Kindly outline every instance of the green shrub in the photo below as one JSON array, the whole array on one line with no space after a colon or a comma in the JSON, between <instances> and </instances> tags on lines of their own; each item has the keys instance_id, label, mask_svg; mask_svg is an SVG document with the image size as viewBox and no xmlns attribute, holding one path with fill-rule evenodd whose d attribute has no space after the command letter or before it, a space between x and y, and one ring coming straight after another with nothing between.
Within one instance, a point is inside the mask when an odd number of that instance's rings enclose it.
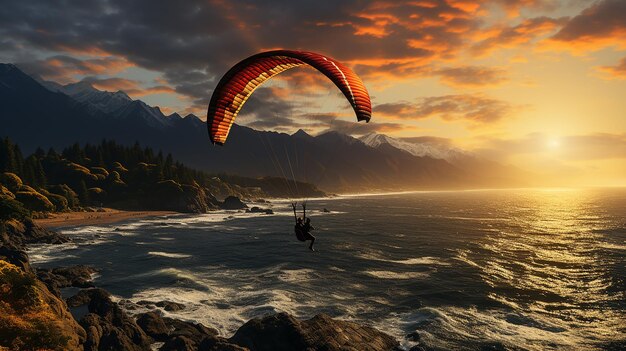
<instances>
[{"instance_id":1,"label":"green shrub","mask_svg":"<svg viewBox=\"0 0 626 351\"><path fill-rule=\"evenodd\" d=\"M0 175L0 183L1 183L6 187L13 192L15 192L19 190L23 183L20 177L13 173L7 172L6 172Z\"/></svg>"},{"instance_id":2,"label":"green shrub","mask_svg":"<svg viewBox=\"0 0 626 351\"><path fill-rule=\"evenodd\" d=\"M2 185L0 185L0 196L8 197L12 199L15 199L15 195L7 188Z\"/></svg>"},{"instance_id":3,"label":"green shrub","mask_svg":"<svg viewBox=\"0 0 626 351\"><path fill-rule=\"evenodd\" d=\"M48 189L51 193L63 196L67 202L67 206L72 209L79 206L79 201L77 193L64 183L59 185L49 186Z\"/></svg>"},{"instance_id":4,"label":"green shrub","mask_svg":"<svg viewBox=\"0 0 626 351\"><path fill-rule=\"evenodd\" d=\"M37 192L27 192L19 191L15 193L17 201L21 202L26 208L32 211L46 212L50 211L54 211L55 207L50 201L47 197Z\"/></svg>"},{"instance_id":5,"label":"green shrub","mask_svg":"<svg viewBox=\"0 0 626 351\"><path fill-rule=\"evenodd\" d=\"M109 173L105 168L101 167L91 167L90 169L92 174L96 174L96 175L100 174L106 177L110 174Z\"/></svg>"},{"instance_id":6,"label":"green shrub","mask_svg":"<svg viewBox=\"0 0 626 351\"><path fill-rule=\"evenodd\" d=\"M39 192L47 197L50 201L55 207L55 211L60 212L68 211L69 209L68 205L68 201L64 196L49 192L48 190L44 189L38 189Z\"/></svg>"},{"instance_id":7,"label":"green shrub","mask_svg":"<svg viewBox=\"0 0 626 351\"><path fill-rule=\"evenodd\" d=\"M19 189L18 191L27 192L37 192L37 190L36 190L30 186L25 184L23 184Z\"/></svg>"},{"instance_id":8,"label":"green shrub","mask_svg":"<svg viewBox=\"0 0 626 351\"><path fill-rule=\"evenodd\" d=\"M123 166L120 162L114 162L113 165L113 169L118 172L128 172L128 169Z\"/></svg>"}]
</instances>

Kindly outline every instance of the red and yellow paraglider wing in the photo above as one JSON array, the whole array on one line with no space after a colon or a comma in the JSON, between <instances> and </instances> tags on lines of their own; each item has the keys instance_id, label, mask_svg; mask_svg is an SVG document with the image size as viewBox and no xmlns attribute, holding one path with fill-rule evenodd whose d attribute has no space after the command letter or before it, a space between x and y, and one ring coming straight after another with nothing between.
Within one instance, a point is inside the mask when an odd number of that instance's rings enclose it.
<instances>
[{"instance_id":1,"label":"red and yellow paraglider wing","mask_svg":"<svg viewBox=\"0 0 626 351\"><path fill-rule=\"evenodd\" d=\"M208 110L207 121L210 138L213 143L223 145L227 138L231 127L237 115L246 101L256 89L267 80L276 75L289 69L303 65L308 64L327 76L342 92L350 102L359 120L369 121L371 114L371 103L366 89L359 77L350 69L337 61L316 53L284 50L279 50L257 54L242 61L229 70L221 80L213 93Z\"/></svg>"}]
</instances>

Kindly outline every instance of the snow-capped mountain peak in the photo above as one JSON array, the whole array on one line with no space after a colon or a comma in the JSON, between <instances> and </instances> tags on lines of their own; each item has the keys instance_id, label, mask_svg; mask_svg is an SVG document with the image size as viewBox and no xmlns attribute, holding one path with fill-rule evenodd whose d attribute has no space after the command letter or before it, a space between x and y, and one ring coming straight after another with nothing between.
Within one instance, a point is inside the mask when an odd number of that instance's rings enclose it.
<instances>
[{"instance_id":1,"label":"snow-capped mountain peak","mask_svg":"<svg viewBox=\"0 0 626 351\"><path fill-rule=\"evenodd\" d=\"M446 145L430 142L413 142L395 138L373 132L365 135L359 138L365 144L373 148L377 148L382 145L387 144L393 147L407 152L418 157L428 157L450 161L461 156L468 155L465 151Z\"/></svg>"}]
</instances>

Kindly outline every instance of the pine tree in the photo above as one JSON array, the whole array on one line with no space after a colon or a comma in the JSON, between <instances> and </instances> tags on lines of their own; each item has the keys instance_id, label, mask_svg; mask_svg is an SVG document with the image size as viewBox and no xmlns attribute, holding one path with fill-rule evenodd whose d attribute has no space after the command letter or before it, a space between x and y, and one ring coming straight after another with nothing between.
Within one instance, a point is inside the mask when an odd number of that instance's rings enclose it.
<instances>
[{"instance_id":1,"label":"pine tree","mask_svg":"<svg viewBox=\"0 0 626 351\"><path fill-rule=\"evenodd\" d=\"M87 205L89 202L89 193L88 189L84 180L81 180L78 185L77 194L78 192L79 199L82 205Z\"/></svg>"}]
</instances>

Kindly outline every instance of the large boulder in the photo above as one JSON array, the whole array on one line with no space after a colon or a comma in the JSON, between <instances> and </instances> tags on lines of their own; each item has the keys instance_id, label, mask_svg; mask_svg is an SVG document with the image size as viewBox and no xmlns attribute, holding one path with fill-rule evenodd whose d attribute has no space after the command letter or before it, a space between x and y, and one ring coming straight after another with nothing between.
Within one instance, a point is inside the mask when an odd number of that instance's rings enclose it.
<instances>
[{"instance_id":1,"label":"large boulder","mask_svg":"<svg viewBox=\"0 0 626 351\"><path fill-rule=\"evenodd\" d=\"M169 337L170 330L163 320L161 316L154 312L148 312L138 316L137 323L147 335L158 341L166 341Z\"/></svg>"},{"instance_id":2,"label":"large boulder","mask_svg":"<svg viewBox=\"0 0 626 351\"><path fill-rule=\"evenodd\" d=\"M181 350L198 350L203 341L205 345L214 344L228 344L227 340L219 337L217 330L209 328L201 324L163 317L154 312L149 312L138 315L137 323L147 335L158 341L165 342L160 350L164 351ZM214 340L214 343L205 342L206 339ZM222 351L228 349L218 349Z\"/></svg>"},{"instance_id":3,"label":"large boulder","mask_svg":"<svg viewBox=\"0 0 626 351\"><path fill-rule=\"evenodd\" d=\"M243 325L230 340L231 342L254 351L279 351L302 350L311 351L315 350L338 351L385 351L398 350L399 342L394 338L371 327L361 325L351 322L335 320L323 313L305 321L300 321L285 313L280 313L260 319L252 319Z\"/></svg>"},{"instance_id":4,"label":"large boulder","mask_svg":"<svg viewBox=\"0 0 626 351\"><path fill-rule=\"evenodd\" d=\"M27 219L22 221L14 220L7 221L0 223L0 243L5 246L18 249L25 249L25 244L40 243L58 244L68 242L70 239L65 236L41 227L29 219Z\"/></svg>"},{"instance_id":5,"label":"large boulder","mask_svg":"<svg viewBox=\"0 0 626 351\"><path fill-rule=\"evenodd\" d=\"M109 293L102 289L97 288L93 289L81 290L79 296L68 299L68 303L74 307L79 306L81 302L87 305L89 313L84 316L80 321L87 334L87 340L84 346L85 351L108 350L128 350L132 351L149 350L151 341L150 339L131 317L128 316L116 303L111 300Z\"/></svg>"},{"instance_id":6,"label":"large boulder","mask_svg":"<svg viewBox=\"0 0 626 351\"><path fill-rule=\"evenodd\" d=\"M92 279L91 278L92 274L98 271L92 267L81 265L69 267L62 267L50 269L37 269L37 275L40 280L46 284L50 291L58 297L61 297L60 288L71 287L75 287L84 288L93 287Z\"/></svg>"},{"instance_id":7,"label":"large boulder","mask_svg":"<svg viewBox=\"0 0 626 351\"><path fill-rule=\"evenodd\" d=\"M221 208L227 210L233 210L244 209L248 207L248 206L241 201L238 197L232 196L227 196L221 206Z\"/></svg>"}]
</instances>

